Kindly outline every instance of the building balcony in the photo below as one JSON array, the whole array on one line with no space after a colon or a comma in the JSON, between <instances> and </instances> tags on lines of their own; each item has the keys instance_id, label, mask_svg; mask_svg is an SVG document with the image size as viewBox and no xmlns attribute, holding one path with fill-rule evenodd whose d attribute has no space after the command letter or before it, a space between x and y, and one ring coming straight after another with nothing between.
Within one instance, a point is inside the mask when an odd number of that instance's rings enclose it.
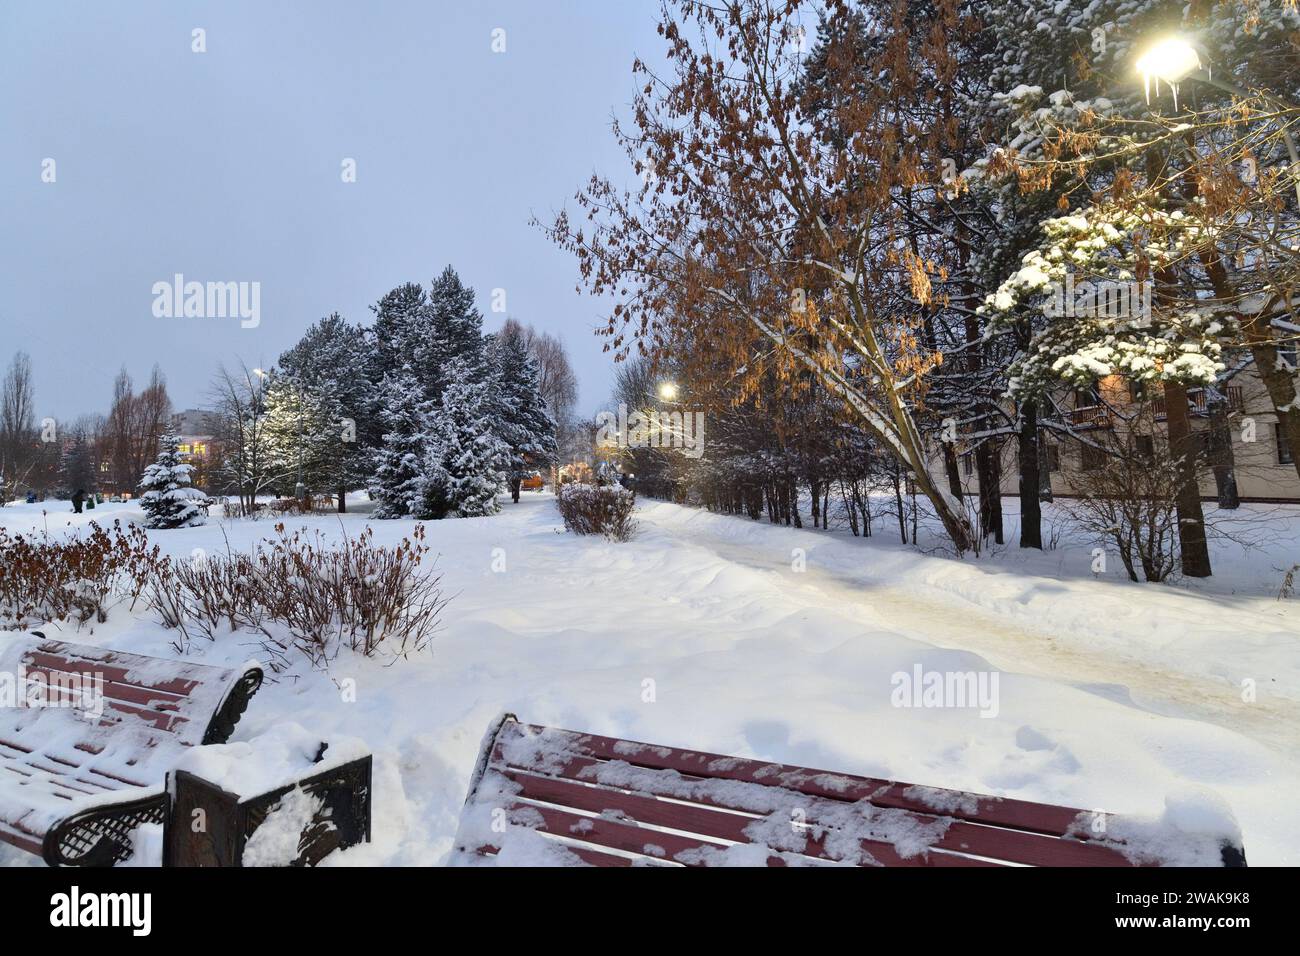
<instances>
[{"instance_id":1,"label":"building balcony","mask_svg":"<svg viewBox=\"0 0 1300 956\"><path fill-rule=\"evenodd\" d=\"M1209 414L1208 392L1204 389L1195 389L1187 391L1191 414L1195 415L1204 416ZM1243 408L1243 396L1241 386L1227 386L1222 390L1226 399L1229 412L1241 412ZM1157 419L1167 419L1167 406L1163 397L1157 397L1152 402L1154 414Z\"/></svg>"},{"instance_id":2,"label":"building balcony","mask_svg":"<svg viewBox=\"0 0 1300 956\"><path fill-rule=\"evenodd\" d=\"M1069 413L1070 422L1073 426L1088 428L1110 427L1112 423L1110 409L1103 405L1091 405L1072 409Z\"/></svg>"}]
</instances>

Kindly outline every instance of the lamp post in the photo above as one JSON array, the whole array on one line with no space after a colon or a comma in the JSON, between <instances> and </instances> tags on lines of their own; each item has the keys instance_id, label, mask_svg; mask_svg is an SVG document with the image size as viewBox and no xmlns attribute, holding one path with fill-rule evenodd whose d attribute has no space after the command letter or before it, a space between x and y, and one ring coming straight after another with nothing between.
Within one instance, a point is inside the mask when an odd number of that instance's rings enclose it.
<instances>
[{"instance_id":1,"label":"lamp post","mask_svg":"<svg viewBox=\"0 0 1300 956\"><path fill-rule=\"evenodd\" d=\"M1173 90L1175 109L1177 105L1178 84L1189 78L1233 95L1245 98L1255 95L1272 107L1285 111L1295 110L1296 106L1263 91L1249 91L1228 81L1214 77L1210 66L1204 63L1197 48L1183 36L1170 35L1156 41L1146 48L1136 61L1136 71L1143 77L1145 93L1149 104L1151 79L1155 78L1158 96L1160 81L1164 81ZM1291 173L1295 183L1297 203L1300 203L1300 153L1289 130L1283 125L1280 131L1291 161Z\"/></svg>"}]
</instances>

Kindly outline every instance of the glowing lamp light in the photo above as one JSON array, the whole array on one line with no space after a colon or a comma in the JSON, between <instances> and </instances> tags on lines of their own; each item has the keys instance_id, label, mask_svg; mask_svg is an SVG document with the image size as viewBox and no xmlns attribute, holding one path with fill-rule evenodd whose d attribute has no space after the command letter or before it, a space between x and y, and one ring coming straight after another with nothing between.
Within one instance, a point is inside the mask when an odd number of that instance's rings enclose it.
<instances>
[{"instance_id":1,"label":"glowing lamp light","mask_svg":"<svg viewBox=\"0 0 1300 956\"><path fill-rule=\"evenodd\" d=\"M1177 108L1178 84L1187 77L1202 68L1200 57L1194 46L1183 37L1170 36L1158 40L1145 50L1136 62L1136 70L1143 77L1146 100L1150 103L1151 83L1153 77L1156 82L1156 93L1158 97L1161 80L1168 84L1173 92L1175 109Z\"/></svg>"},{"instance_id":2,"label":"glowing lamp light","mask_svg":"<svg viewBox=\"0 0 1300 956\"><path fill-rule=\"evenodd\" d=\"M659 385L658 393L661 399L668 401L672 401L676 399L678 394L678 388L676 384L672 382L665 382Z\"/></svg>"}]
</instances>

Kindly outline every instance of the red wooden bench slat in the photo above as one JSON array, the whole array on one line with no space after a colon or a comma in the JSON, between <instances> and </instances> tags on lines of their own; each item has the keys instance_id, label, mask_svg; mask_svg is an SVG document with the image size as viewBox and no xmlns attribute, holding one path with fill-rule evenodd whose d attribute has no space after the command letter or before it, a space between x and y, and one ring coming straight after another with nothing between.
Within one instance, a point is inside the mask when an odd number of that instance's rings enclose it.
<instances>
[{"instance_id":1,"label":"red wooden bench slat","mask_svg":"<svg viewBox=\"0 0 1300 956\"><path fill-rule=\"evenodd\" d=\"M1112 848L1040 834L980 825L955 818L943 837L934 844L936 848L1034 866L1057 864L1073 866L1109 866L1128 865L1127 858ZM595 769L606 762L576 756L555 773L555 777L595 783L597 779L581 771ZM674 800L685 800L669 787L656 787L652 783L638 788L637 793ZM680 804L668 804L666 811L643 806L642 811L679 819L686 809ZM733 809L703 793L689 798L690 803ZM826 797L807 796L807 823L819 822L814 808ZM923 819L947 816L936 812L918 813L890 807ZM741 842L746 836L735 836L730 829L713 834ZM499 747L494 753L493 766L502 769L503 765ZM661 818L645 820L661 826L672 826ZM584 806L584 809L602 810L596 806ZM708 779L683 774L693 780ZM627 809L608 804L609 809ZM702 816L699 821L706 824L708 818Z\"/></svg>"},{"instance_id":2,"label":"red wooden bench slat","mask_svg":"<svg viewBox=\"0 0 1300 956\"><path fill-rule=\"evenodd\" d=\"M38 856L42 853L43 845L42 840L34 838L30 835L11 829L8 825L0 824L0 841L8 843L24 851Z\"/></svg>"},{"instance_id":3,"label":"red wooden bench slat","mask_svg":"<svg viewBox=\"0 0 1300 956\"><path fill-rule=\"evenodd\" d=\"M181 697L187 696L199 684L198 680L182 677L169 677L152 684L142 684L129 678L130 669L113 665L113 661L121 660L123 656L109 651L103 658L55 653L45 650L38 650L30 653L27 657L29 665L39 666L54 670L81 675L102 676L103 680L166 692ZM184 670L188 665L177 661L177 670Z\"/></svg>"},{"instance_id":4,"label":"red wooden bench slat","mask_svg":"<svg viewBox=\"0 0 1300 956\"><path fill-rule=\"evenodd\" d=\"M120 786L137 787L149 786L146 782L138 779L133 779L111 773L94 767L89 767L88 772L104 779L113 781L116 786L109 789L120 789Z\"/></svg>"},{"instance_id":5,"label":"red wooden bench slat","mask_svg":"<svg viewBox=\"0 0 1300 956\"><path fill-rule=\"evenodd\" d=\"M566 845L567 850L589 865L595 867L631 867L635 861L631 858L608 853L603 853L588 847ZM487 858L496 857L500 848L490 845L480 848L476 851L478 855ZM664 866L657 862L652 865Z\"/></svg>"},{"instance_id":6,"label":"red wooden bench slat","mask_svg":"<svg viewBox=\"0 0 1300 956\"><path fill-rule=\"evenodd\" d=\"M87 684L87 689L92 689L106 697L143 706L150 706L160 710L175 710L187 695L182 695L156 688L124 683L104 678L93 685ZM28 667L29 672L44 674L51 683L47 683L48 693L61 700L74 700L83 692L80 687L67 687L58 683L58 677L68 671L55 671L44 665L33 664ZM86 672L77 672L79 676Z\"/></svg>"},{"instance_id":7,"label":"red wooden bench slat","mask_svg":"<svg viewBox=\"0 0 1300 956\"><path fill-rule=\"evenodd\" d=\"M651 858L672 859L678 853L707 846L724 849L727 844L702 838L690 838L679 835L652 830L629 823L582 815L558 808L518 802L506 806L511 810L523 810L535 812L543 818L544 824L536 829L576 841L598 845ZM646 852L646 846L652 844L661 847L667 855L661 858Z\"/></svg>"},{"instance_id":8,"label":"red wooden bench slat","mask_svg":"<svg viewBox=\"0 0 1300 956\"><path fill-rule=\"evenodd\" d=\"M756 844L769 865L848 862L892 866L1132 866L1135 854L1155 866L1166 856L1161 838L1140 837L1130 848L1112 838L1091 840L1085 828L1097 816L1120 824L1125 818L1074 809L667 747L521 723L508 714L492 726L475 769L454 859L472 863L476 844L502 845L507 837L487 833L487 810L512 809L511 833L532 828L568 847L579 844L631 853L648 860L646 844L662 848L669 864L688 851L700 851L690 864L738 862L734 854L716 860L712 851L739 844ZM1222 858L1222 865L1245 866L1243 850L1228 838L1174 830L1169 835L1188 842L1189 859ZM531 858L525 844L520 860Z\"/></svg>"},{"instance_id":9,"label":"red wooden bench slat","mask_svg":"<svg viewBox=\"0 0 1300 956\"><path fill-rule=\"evenodd\" d=\"M172 733L188 722L188 718L178 714L163 713L152 709L106 698L103 703L104 715L97 722L96 726L102 726L107 722L117 723L111 715L118 714L136 717L161 731Z\"/></svg>"},{"instance_id":10,"label":"red wooden bench slat","mask_svg":"<svg viewBox=\"0 0 1300 956\"><path fill-rule=\"evenodd\" d=\"M757 817L667 801L634 793L584 785L559 778L508 771L498 771L521 787L518 796L596 813L614 810L625 812L634 822L673 829L716 839L693 841L691 846L712 845L717 846L752 842L745 830ZM996 866L1000 864L942 852L903 858L889 843L860 839L859 844L879 862L888 866ZM834 861L822 844L809 833L804 848L789 852L826 861ZM659 837L659 831L643 831ZM654 838L644 842L663 843Z\"/></svg>"},{"instance_id":11,"label":"red wooden bench slat","mask_svg":"<svg viewBox=\"0 0 1300 956\"><path fill-rule=\"evenodd\" d=\"M936 808L903 793L915 786L911 784L751 760L704 752L689 751L534 725L519 725L528 732L564 736L571 751L602 759L611 759L653 769L669 769L699 777L735 780L778 786L804 794L852 803L868 797L878 806L935 814ZM980 797L975 814L957 808L942 814L956 818L1059 836L1066 834L1082 810L1003 798ZM969 799L969 793L925 787L930 792Z\"/></svg>"}]
</instances>

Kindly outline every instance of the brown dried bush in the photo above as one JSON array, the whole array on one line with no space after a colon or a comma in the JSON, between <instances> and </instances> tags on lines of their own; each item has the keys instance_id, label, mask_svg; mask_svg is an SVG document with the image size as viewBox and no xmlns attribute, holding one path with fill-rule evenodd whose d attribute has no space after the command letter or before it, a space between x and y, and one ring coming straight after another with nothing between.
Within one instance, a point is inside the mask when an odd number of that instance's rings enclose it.
<instances>
[{"instance_id":1,"label":"brown dried bush","mask_svg":"<svg viewBox=\"0 0 1300 956\"><path fill-rule=\"evenodd\" d=\"M133 526L125 531L117 520L109 530L92 521L85 532L57 539L47 535L13 535L0 527L0 629L25 629L52 621L104 622L111 607L126 600L133 606L162 562L157 546L150 546L144 530Z\"/></svg>"},{"instance_id":2,"label":"brown dried bush","mask_svg":"<svg viewBox=\"0 0 1300 956\"><path fill-rule=\"evenodd\" d=\"M148 599L165 625L181 632L176 647L183 651L194 634L214 640L225 632L259 632L273 668L287 666L291 650L301 653L316 666L324 666L344 648L368 656L398 657L426 648L433 637L446 599L441 595L440 576L422 567L429 562L423 526L417 525L411 536L392 548L375 545L371 528L336 545L317 532L287 532L283 523L275 525L275 537L265 539L248 552L227 551L186 561L168 561L151 583Z\"/></svg>"},{"instance_id":3,"label":"brown dried bush","mask_svg":"<svg viewBox=\"0 0 1300 956\"><path fill-rule=\"evenodd\" d=\"M629 541L637 528L632 516L635 504L635 495L629 490L616 485L600 487L582 484L568 484L560 487L556 496L557 505L567 530L582 535L600 534L612 540Z\"/></svg>"}]
</instances>

